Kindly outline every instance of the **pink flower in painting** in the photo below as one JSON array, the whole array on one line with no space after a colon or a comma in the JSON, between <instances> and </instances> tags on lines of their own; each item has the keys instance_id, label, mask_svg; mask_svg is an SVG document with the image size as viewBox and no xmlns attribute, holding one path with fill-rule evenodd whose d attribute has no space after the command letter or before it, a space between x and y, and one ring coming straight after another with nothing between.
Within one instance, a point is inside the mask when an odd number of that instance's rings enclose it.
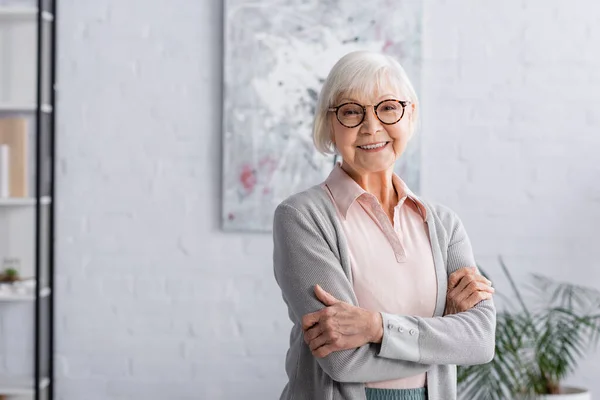
<instances>
[{"instance_id":1,"label":"pink flower in painting","mask_svg":"<svg viewBox=\"0 0 600 400\"><path fill-rule=\"evenodd\" d=\"M255 173L252 167L248 165L244 165L242 168L242 171L240 175L240 182L247 192L252 192L257 182L257 178Z\"/></svg>"}]
</instances>

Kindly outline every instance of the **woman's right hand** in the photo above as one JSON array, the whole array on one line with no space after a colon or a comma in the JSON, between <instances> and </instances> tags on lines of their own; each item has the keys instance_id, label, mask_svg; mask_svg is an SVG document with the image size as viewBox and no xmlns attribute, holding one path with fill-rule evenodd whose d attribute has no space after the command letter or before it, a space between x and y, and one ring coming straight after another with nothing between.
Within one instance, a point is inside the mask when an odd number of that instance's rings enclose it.
<instances>
[{"instance_id":1,"label":"woman's right hand","mask_svg":"<svg viewBox=\"0 0 600 400\"><path fill-rule=\"evenodd\" d=\"M451 274L448 280L448 286L446 304L445 315L455 314L461 312L469 310L481 301L491 299L495 289L491 286L491 282L478 272L477 267L466 267L458 270Z\"/></svg>"}]
</instances>

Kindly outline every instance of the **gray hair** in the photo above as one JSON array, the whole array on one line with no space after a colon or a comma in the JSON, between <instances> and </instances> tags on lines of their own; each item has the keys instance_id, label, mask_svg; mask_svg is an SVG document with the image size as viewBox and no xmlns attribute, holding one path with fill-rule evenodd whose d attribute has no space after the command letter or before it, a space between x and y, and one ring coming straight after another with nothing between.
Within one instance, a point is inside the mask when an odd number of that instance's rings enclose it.
<instances>
[{"instance_id":1,"label":"gray hair","mask_svg":"<svg viewBox=\"0 0 600 400\"><path fill-rule=\"evenodd\" d=\"M324 154L335 154L335 148L333 141L331 127L328 117L328 109L336 105L342 95L351 96L355 94L362 95L370 95L380 90L394 89L400 94L407 97L399 100L409 100L416 106L413 115L413 131L418 119L418 99L415 91L404 69L399 62L390 56L381 53L369 51L356 51L347 54L337 61L327 76L319 96L316 107L313 125L313 141L317 150Z\"/></svg>"}]
</instances>

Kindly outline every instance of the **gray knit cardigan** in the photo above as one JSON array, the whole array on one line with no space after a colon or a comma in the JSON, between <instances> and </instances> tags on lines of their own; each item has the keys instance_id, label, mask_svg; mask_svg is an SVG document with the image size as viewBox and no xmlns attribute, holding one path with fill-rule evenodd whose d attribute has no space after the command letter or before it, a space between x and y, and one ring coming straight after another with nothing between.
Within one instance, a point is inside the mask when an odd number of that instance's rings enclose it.
<instances>
[{"instance_id":1,"label":"gray knit cardigan","mask_svg":"<svg viewBox=\"0 0 600 400\"><path fill-rule=\"evenodd\" d=\"M333 202L321 186L316 185L285 200L276 208L273 227L274 253L273 257L275 278L281 289L293 325L286 360L286 371L289 380L281 395L281 400L366 400L364 383L412 376L427 371L428 400L456 400L456 365L482 364L491 361L494 355L496 314L493 300L483 301L470 310L452 315L444 316L448 276L459 268L476 265L468 236L458 216L449 208L423 201L427 209L426 223L429 231L438 287L434 316L427 318L383 313L384 332L382 344L367 344L358 348L335 352L323 358L315 358L303 339L301 320L304 315L325 307L314 295L314 286L318 284L338 299L351 304L358 305L353 288L348 246Z\"/></svg>"}]
</instances>

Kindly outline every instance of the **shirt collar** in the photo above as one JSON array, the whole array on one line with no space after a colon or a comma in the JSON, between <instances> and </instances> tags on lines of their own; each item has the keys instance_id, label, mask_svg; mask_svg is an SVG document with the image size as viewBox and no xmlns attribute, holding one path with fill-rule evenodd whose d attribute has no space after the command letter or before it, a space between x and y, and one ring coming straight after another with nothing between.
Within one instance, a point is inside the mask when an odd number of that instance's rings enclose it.
<instances>
[{"instance_id":1,"label":"shirt collar","mask_svg":"<svg viewBox=\"0 0 600 400\"><path fill-rule=\"evenodd\" d=\"M350 207L359 197L367 192L346 173L341 167L341 163L337 163L324 183L330 191L335 202L344 219ZM406 184L395 172L392 177L393 184L399 196L399 203L405 197L409 198L416 204L423 219L425 221L427 217L427 209L421 200L410 190Z\"/></svg>"}]
</instances>

